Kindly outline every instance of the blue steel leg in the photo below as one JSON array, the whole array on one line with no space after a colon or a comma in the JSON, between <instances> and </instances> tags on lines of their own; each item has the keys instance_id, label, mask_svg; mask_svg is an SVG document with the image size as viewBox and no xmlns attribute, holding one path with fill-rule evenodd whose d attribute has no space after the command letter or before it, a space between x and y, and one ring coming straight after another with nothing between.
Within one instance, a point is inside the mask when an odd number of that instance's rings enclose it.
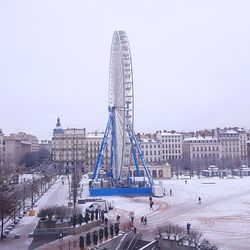
<instances>
[{"instance_id":1,"label":"blue steel leg","mask_svg":"<svg viewBox=\"0 0 250 250\"><path fill-rule=\"evenodd\" d=\"M102 164L103 160L103 156L105 152L105 150L107 143L108 135L110 128L112 117L112 116L110 111L108 123L106 127L104 137L102 141L101 148L99 152L98 157L96 163L96 164L93 175L92 180L96 181L98 177L98 174Z\"/></svg>"},{"instance_id":2,"label":"blue steel leg","mask_svg":"<svg viewBox=\"0 0 250 250\"><path fill-rule=\"evenodd\" d=\"M132 147L133 158L135 163L137 174L137 176L142 176L140 175L139 166L136 155L135 146L133 142L133 140L131 132L129 132L129 136Z\"/></svg>"},{"instance_id":3,"label":"blue steel leg","mask_svg":"<svg viewBox=\"0 0 250 250\"><path fill-rule=\"evenodd\" d=\"M138 151L140 159L141 159L143 165L146 172L146 174L148 178L150 185L151 186L153 186L153 181L151 177L146 163L142 152L138 143L134 132L131 128L131 126L129 123L129 128L132 134L132 137Z\"/></svg>"}]
</instances>

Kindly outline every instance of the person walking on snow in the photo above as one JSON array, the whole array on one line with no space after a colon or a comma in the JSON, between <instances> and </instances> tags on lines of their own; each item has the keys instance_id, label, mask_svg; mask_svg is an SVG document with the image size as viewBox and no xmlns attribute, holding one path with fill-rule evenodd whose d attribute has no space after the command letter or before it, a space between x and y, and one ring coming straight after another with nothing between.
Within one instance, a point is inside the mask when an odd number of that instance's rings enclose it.
<instances>
[{"instance_id":1,"label":"person walking on snow","mask_svg":"<svg viewBox=\"0 0 250 250\"><path fill-rule=\"evenodd\" d=\"M144 223L144 216L142 216L141 219L141 225L145 224Z\"/></svg>"},{"instance_id":2,"label":"person walking on snow","mask_svg":"<svg viewBox=\"0 0 250 250\"><path fill-rule=\"evenodd\" d=\"M63 236L62 231L60 231L59 236L59 242L62 241L63 241Z\"/></svg>"},{"instance_id":3,"label":"person walking on snow","mask_svg":"<svg viewBox=\"0 0 250 250\"><path fill-rule=\"evenodd\" d=\"M201 197L198 198L199 204L201 204Z\"/></svg>"},{"instance_id":4,"label":"person walking on snow","mask_svg":"<svg viewBox=\"0 0 250 250\"><path fill-rule=\"evenodd\" d=\"M153 210L153 204L154 204L152 200L150 203L150 210Z\"/></svg>"},{"instance_id":5,"label":"person walking on snow","mask_svg":"<svg viewBox=\"0 0 250 250\"><path fill-rule=\"evenodd\" d=\"M172 190L170 188L170 196L172 196Z\"/></svg>"},{"instance_id":6,"label":"person walking on snow","mask_svg":"<svg viewBox=\"0 0 250 250\"><path fill-rule=\"evenodd\" d=\"M148 224L147 223L147 219L145 215L144 220L144 225Z\"/></svg>"},{"instance_id":7,"label":"person walking on snow","mask_svg":"<svg viewBox=\"0 0 250 250\"><path fill-rule=\"evenodd\" d=\"M191 224L189 223L187 223L187 233L189 236Z\"/></svg>"}]
</instances>

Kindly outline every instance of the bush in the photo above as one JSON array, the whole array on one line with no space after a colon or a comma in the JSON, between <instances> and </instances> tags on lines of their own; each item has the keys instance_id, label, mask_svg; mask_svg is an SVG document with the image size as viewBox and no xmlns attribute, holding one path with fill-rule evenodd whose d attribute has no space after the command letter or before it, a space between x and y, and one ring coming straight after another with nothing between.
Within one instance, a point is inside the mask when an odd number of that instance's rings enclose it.
<instances>
[{"instance_id":1,"label":"bush","mask_svg":"<svg viewBox=\"0 0 250 250\"><path fill-rule=\"evenodd\" d=\"M48 218L50 221L54 215L55 216L57 220L62 220L70 217L70 216L73 212L73 210L68 208L65 206L53 206L51 207L47 207L40 210L38 214L38 217L43 219Z\"/></svg>"},{"instance_id":2,"label":"bush","mask_svg":"<svg viewBox=\"0 0 250 250\"><path fill-rule=\"evenodd\" d=\"M207 240L205 239L204 238L199 246L199 249L202 250L217 250L218 248L214 245L213 245Z\"/></svg>"}]
</instances>

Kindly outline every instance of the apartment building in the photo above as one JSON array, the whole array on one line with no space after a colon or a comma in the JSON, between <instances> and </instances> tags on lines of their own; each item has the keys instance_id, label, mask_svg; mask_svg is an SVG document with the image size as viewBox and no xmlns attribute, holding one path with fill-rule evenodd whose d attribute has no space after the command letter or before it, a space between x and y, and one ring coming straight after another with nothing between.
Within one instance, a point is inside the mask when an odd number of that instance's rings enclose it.
<instances>
[{"instance_id":1,"label":"apartment building","mask_svg":"<svg viewBox=\"0 0 250 250\"><path fill-rule=\"evenodd\" d=\"M10 137L14 138L18 140L20 140L24 143L30 144L31 146L31 152L35 152L39 150L39 145L37 137L33 135L22 132L18 132L20 133L12 133L11 132Z\"/></svg>"},{"instance_id":2,"label":"apartment building","mask_svg":"<svg viewBox=\"0 0 250 250\"><path fill-rule=\"evenodd\" d=\"M162 141L153 139L147 138L149 139L142 139L140 142L140 146L146 162L148 163L159 164L162 162L162 147L161 142Z\"/></svg>"},{"instance_id":3,"label":"apartment building","mask_svg":"<svg viewBox=\"0 0 250 250\"><path fill-rule=\"evenodd\" d=\"M243 129L240 129L236 128L234 129L227 129L219 130L218 132L218 136L221 144L222 150L222 158L227 159L239 159L243 164L247 164L247 131Z\"/></svg>"},{"instance_id":4,"label":"apartment building","mask_svg":"<svg viewBox=\"0 0 250 250\"><path fill-rule=\"evenodd\" d=\"M28 141L23 141L20 139L18 139L14 136L4 136L4 153L5 157L9 157L7 158L13 161L18 165L22 157L23 156L27 153L31 152L31 143L27 142Z\"/></svg>"},{"instance_id":5,"label":"apartment building","mask_svg":"<svg viewBox=\"0 0 250 250\"><path fill-rule=\"evenodd\" d=\"M208 136L206 137L196 136L198 137L185 138L183 141L183 157L190 160L197 159L210 159L221 158L222 154L221 146L219 141L216 137L212 137Z\"/></svg>"},{"instance_id":6,"label":"apartment building","mask_svg":"<svg viewBox=\"0 0 250 250\"><path fill-rule=\"evenodd\" d=\"M86 173L93 170L101 144L104 134L104 133L95 132L93 133L86 133L85 127L84 129L71 128L63 129L60 122L60 120L58 117L56 127L54 130L51 146L52 146L52 160L64 171L71 171L72 167L76 165L83 170L81 171ZM108 152L106 152L104 158L104 166L108 161Z\"/></svg>"},{"instance_id":7,"label":"apartment building","mask_svg":"<svg viewBox=\"0 0 250 250\"><path fill-rule=\"evenodd\" d=\"M96 162L101 145L104 135L104 133L102 132L96 132L98 131L94 132L87 133L85 140L85 146L86 164L86 168L88 172L92 171L96 163ZM103 164L105 169L107 168L109 160L109 154L108 147L107 145L106 150L104 156Z\"/></svg>"},{"instance_id":8,"label":"apartment building","mask_svg":"<svg viewBox=\"0 0 250 250\"><path fill-rule=\"evenodd\" d=\"M63 129L60 122L60 117L57 120L56 128L54 129L52 141L51 145L52 147L52 160L60 167L62 171L69 171L75 166L76 162L79 167L82 168L85 166L85 141L86 133L85 129L81 129L71 128Z\"/></svg>"},{"instance_id":9,"label":"apartment building","mask_svg":"<svg viewBox=\"0 0 250 250\"><path fill-rule=\"evenodd\" d=\"M161 132L162 131L158 132L157 132L156 136L159 141L161 142L162 152L162 161L165 162L166 162L171 159L178 159L182 158L182 143L183 139L182 138L182 134L178 133L174 132L176 131L169 132L165 132L167 131Z\"/></svg>"}]
</instances>

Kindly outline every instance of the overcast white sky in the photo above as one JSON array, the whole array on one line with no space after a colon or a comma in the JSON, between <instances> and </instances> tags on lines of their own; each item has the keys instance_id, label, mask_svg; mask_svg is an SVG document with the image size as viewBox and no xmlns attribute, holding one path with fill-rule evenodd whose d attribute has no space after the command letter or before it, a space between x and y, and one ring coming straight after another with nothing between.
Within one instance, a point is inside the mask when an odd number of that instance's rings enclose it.
<instances>
[{"instance_id":1,"label":"overcast white sky","mask_svg":"<svg viewBox=\"0 0 250 250\"><path fill-rule=\"evenodd\" d=\"M36 135L40 139L51 139L57 116L60 116L63 127L85 128L89 131L104 130L108 119L108 89L109 57L112 37L114 30L125 30L129 38L133 62L135 97L135 128L137 132L151 132L162 129L173 129L184 131L227 126L242 126L250 128L249 99L250 80L250 1L209 0L205 1L179 0L170 1L164 0L128 0L124 1L112 0L0 0L0 126L5 134L12 132L24 131Z\"/></svg>"}]
</instances>

